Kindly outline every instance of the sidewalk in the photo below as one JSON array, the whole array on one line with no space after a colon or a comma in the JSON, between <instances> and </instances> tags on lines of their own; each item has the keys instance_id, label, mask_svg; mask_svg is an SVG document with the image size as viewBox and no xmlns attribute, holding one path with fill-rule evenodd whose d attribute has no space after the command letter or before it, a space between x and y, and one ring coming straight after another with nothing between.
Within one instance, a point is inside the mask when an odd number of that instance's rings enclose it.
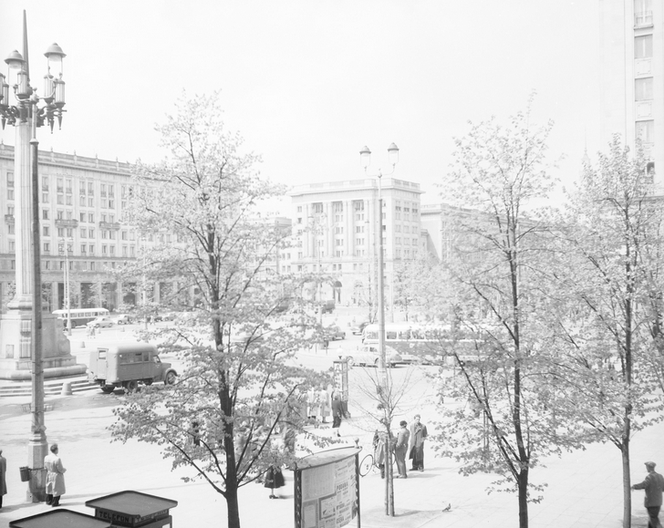
<instances>
[{"instance_id":1,"label":"sidewalk","mask_svg":"<svg viewBox=\"0 0 664 528\"><path fill-rule=\"evenodd\" d=\"M113 421L112 407L118 403L118 397L100 394L75 394L71 396L48 399L54 404L54 411L46 413L48 442L58 442L66 473L67 494L62 499L62 507L89 514L94 512L83 504L87 500L126 489L158 495L178 501L179 505L171 511L177 528L226 525L225 500L204 482L185 483L180 478L192 473L182 470L170 472L170 462L162 459L156 446L134 442L109 444L110 435L105 428ZM384 483L375 472L360 480L361 504L361 523L364 528L505 527L518 527L517 499L515 494L499 493L486 494L486 488L495 477L488 475L460 476L456 461L435 457L429 442L425 456L425 472L411 472L408 480L395 480L395 518L384 515ZM548 483L542 504L530 504L530 527L538 528L620 528L622 515L621 465L619 451L612 445L590 445L587 450L574 452L547 461L546 468L536 468L530 473L533 483ZM0 528L6 528L10 521L49 510L45 504L25 503L26 484L19 481L19 468L27 460L26 447L30 426L30 414L22 411L23 401L18 398L0 403L0 446L8 463L7 477L8 489L0 515ZM240 489L240 514L243 527L291 528L294 524L292 473L285 471L286 487L279 490L283 500L268 500L269 491L258 484L250 484ZM632 478L636 483L646 476L642 461L653 459L664 467L661 438L664 434L664 423L636 435L633 442L632 457ZM366 445L366 429L359 416L344 423L341 430L344 440L352 445L356 436L362 436L361 443ZM633 527L647 526L642 492L633 492ZM442 512L450 504L452 511Z\"/></svg>"}]
</instances>

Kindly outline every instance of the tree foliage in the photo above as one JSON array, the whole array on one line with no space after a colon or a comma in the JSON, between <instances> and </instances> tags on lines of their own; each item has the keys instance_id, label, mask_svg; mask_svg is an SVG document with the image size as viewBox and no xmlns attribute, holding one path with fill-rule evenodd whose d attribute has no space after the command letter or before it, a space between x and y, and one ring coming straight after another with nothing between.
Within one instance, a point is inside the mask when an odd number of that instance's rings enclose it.
<instances>
[{"instance_id":1,"label":"tree foliage","mask_svg":"<svg viewBox=\"0 0 664 528\"><path fill-rule=\"evenodd\" d=\"M121 271L126 280L137 284L170 283L170 301L176 309L187 309L166 329L144 336L159 339L165 351L178 354L185 367L176 384L161 390L151 386L132 397L116 412L118 419L112 430L115 438L124 441L131 438L160 445L174 467L187 466L194 468L193 478L203 478L227 500L229 527L240 527L237 488L259 477L270 464L284 464L293 456L292 439L303 430L305 416L300 401L310 386L326 386L329 378L296 366L293 354L307 342L301 328L315 325L306 310L277 317L277 309L291 288L297 290L294 278L280 275L275 263L278 252L284 248L290 231L261 213L261 203L283 190L260 177L255 168L259 158L252 153L243 153L241 136L226 130L215 95L181 99L164 125L158 127L167 156L162 162L152 165L138 164L134 175L130 211L126 221L137 227L142 243L137 261Z\"/></svg>"},{"instance_id":2,"label":"tree foliage","mask_svg":"<svg viewBox=\"0 0 664 528\"><path fill-rule=\"evenodd\" d=\"M563 230L569 251L566 265L560 268L558 276L569 297L574 318L561 327L569 349L564 381L575 385L576 390L571 394L579 417L590 426L590 436L601 441L610 441L620 450L622 458L624 501L623 526L628 527L631 521L630 466L630 440L635 433L659 419L653 412L661 407L654 391L662 386L661 312L662 240L661 202L653 196L653 188L642 154L632 155L616 135L609 146L608 154L599 153L597 166L586 165L581 179L569 196L569 205Z\"/></svg>"},{"instance_id":3,"label":"tree foliage","mask_svg":"<svg viewBox=\"0 0 664 528\"><path fill-rule=\"evenodd\" d=\"M549 287L551 275L551 237L547 211L538 207L556 182L547 174L546 153L551 122L540 128L531 125L529 109L512 117L505 126L494 119L472 126L467 136L457 139L453 170L442 185L446 196L455 200L454 206L466 207L469 213L457 216L453 229L458 242L447 265L451 278L449 297L455 300L452 336L441 344L454 359L459 372L450 394L469 403L447 411L450 415L438 438L463 463L462 472L489 471L498 473L497 489L512 489L518 492L520 527L528 527L528 501L541 498L531 493L542 489L531 484L530 471L545 456L578 445L572 426L557 411L564 395L555 392L546 378L547 367L558 345L551 325L556 301Z\"/></svg>"}]
</instances>

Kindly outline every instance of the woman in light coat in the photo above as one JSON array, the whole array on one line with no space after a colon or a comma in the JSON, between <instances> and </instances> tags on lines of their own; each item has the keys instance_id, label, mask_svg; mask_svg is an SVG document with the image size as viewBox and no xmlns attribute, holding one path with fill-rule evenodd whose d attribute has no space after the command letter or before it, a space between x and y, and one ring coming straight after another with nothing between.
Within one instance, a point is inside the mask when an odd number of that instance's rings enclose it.
<instances>
[{"instance_id":1,"label":"woman in light coat","mask_svg":"<svg viewBox=\"0 0 664 528\"><path fill-rule=\"evenodd\" d=\"M44 460L44 464L47 471L46 487L47 503L55 507L60 505L60 497L66 492L64 476L65 469L58 454L59 450L57 444L53 444L50 448L51 454L47 455Z\"/></svg>"}]
</instances>

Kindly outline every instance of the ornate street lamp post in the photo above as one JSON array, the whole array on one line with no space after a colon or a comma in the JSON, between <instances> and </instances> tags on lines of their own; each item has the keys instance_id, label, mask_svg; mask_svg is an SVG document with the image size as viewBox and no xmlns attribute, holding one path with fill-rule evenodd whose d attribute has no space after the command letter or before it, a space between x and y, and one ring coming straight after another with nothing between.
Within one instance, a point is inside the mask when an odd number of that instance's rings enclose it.
<instances>
[{"instance_id":1,"label":"ornate street lamp post","mask_svg":"<svg viewBox=\"0 0 664 528\"><path fill-rule=\"evenodd\" d=\"M36 128L48 123L52 131L56 118L60 126L64 104L65 84L62 78L62 64L65 54L57 44L52 44L45 53L47 60L47 72L44 78L44 94L40 97L30 83L27 37L27 22L24 10L23 56L15 49L5 61L8 66L8 77L0 73L0 119L3 130L8 123L16 128L14 156L15 176L18 182L16 197L17 218L15 222L16 242L16 295L8 305L7 322L22 321L18 343L18 359L31 358L32 399L31 404L31 434L28 444L28 466L31 470L29 484L28 499L35 503L45 499L45 473L43 462L47 449L44 420L44 369L42 353L42 314L38 161L38 142L36 138ZM15 345L4 343L3 356L15 357ZM9 335L10 331L3 329L3 334ZM56 70L57 78L51 71Z\"/></svg>"}]
</instances>

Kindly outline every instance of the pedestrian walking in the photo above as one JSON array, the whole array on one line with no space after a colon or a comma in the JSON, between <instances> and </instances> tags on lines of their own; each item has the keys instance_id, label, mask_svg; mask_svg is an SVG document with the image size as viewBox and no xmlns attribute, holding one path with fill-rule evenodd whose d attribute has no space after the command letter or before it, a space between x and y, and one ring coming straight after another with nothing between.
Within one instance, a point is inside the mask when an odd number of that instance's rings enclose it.
<instances>
[{"instance_id":1,"label":"pedestrian walking","mask_svg":"<svg viewBox=\"0 0 664 528\"><path fill-rule=\"evenodd\" d=\"M2 455L2 451L0 448L0 509L2 509L3 501L3 496L7 493L6 476L6 459Z\"/></svg>"},{"instance_id":2,"label":"pedestrian walking","mask_svg":"<svg viewBox=\"0 0 664 528\"><path fill-rule=\"evenodd\" d=\"M409 457L412 461L411 469L416 470L423 471L424 467L424 442L427 437L427 429L425 425L421 423L421 415L415 414L413 422L410 427L410 438Z\"/></svg>"},{"instance_id":3,"label":"pedestrian walking","mask_svg":"<svg viewBox=\"0 0 664 528\"><path fill-rule=\"evenodd\" d=\"M339 429L342 421L343 413L343 408L339 393L335 393L333 397L332 406L333 419L333 423L332 428L336 430L336 436L340 437Z\"/></svg>"},{"instance_id":4,"label":"pedestrian walking","mask_svg":"<svg viewBox=\"0 0 664 528\"><path fill-rule=\"evenodd\" d=\"M281 497L274 494L274 490L281 487L285 485L285 480L283 474L281 470L277 465L271 464L267 470L265 474L264 487L271 489L269 497L271 499L277 499Z\"/></svg>"},{"instance_id":5,"label":"pedestrian walking","mask_svg":"<svg viewBox=\"0 0 664 528\"><path fill-rule=\"evenodd\" d=\"M648 460L645 464L648 473L643 482L635 484L631 487L632 490L645 489L645 495L644 504L649 516L648 528L662 528L659 518L659 514L662 503L662 498L664 487L664 477L655 471L656 463Z\"/></svg>"},{"instance_id":6,"label":"pedestrian walking","mask_svg":"<svg viewBox=\"0 0 664 528\"><path fill-rule=\"evenodd\" d=\"M410 432L407 427L407 422L403 419L400 423L400 428L397 435L395 451L395 455L398 472L398 475L394 478L407 478L406 455L408 449Z\"/></svg>"},{"instance_id":7,"label":"pedestrian walking","mask_svg":"<svg viewBox=\"0 0 664 528\"><path fill-rule=\"evenodd\" d=\"M63 466L59 453L59 449L58 444L53 443L50 448L51 453L44 458L44 464L47 471L46 484L47 504L56 507L60 505L60 497L65 494L66 490L65 485L64 474L66 470Z\"/></svg>"},{"instance_id":8,"label":"pedestrian walking","mask_svg":"<svg viewBox=\"0 0 664 528\"><path fill-rule=\"evenodd\" d=\"M327 389L323 388L318 391L318 401L320 416L320 421L323 423L327 423L327 419L329 416L331 404L330 403L330 394Z\"/></svg>"}]
</instances>

